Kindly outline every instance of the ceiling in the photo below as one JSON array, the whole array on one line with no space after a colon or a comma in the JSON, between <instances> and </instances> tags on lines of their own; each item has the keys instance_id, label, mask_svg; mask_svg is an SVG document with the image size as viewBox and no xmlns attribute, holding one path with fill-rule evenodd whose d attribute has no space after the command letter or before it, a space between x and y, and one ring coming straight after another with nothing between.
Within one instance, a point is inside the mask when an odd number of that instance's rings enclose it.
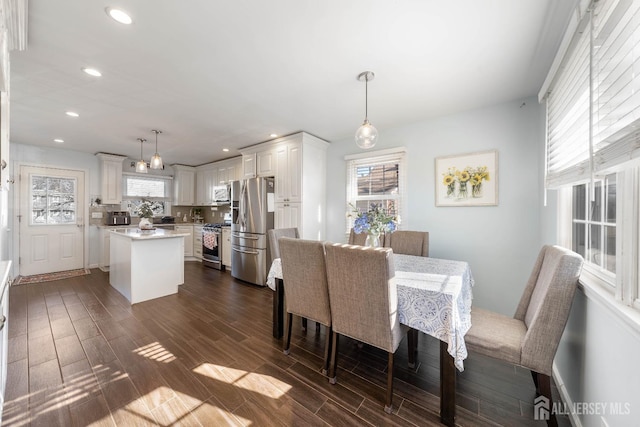
<instances>
[{"instance_id":1,"label":"ceiling","mask_svg":"<svg viewBox=\"0 0 640 427\"><path fill-rule=\"evenodd\" d=\"M385 129L538 94L577 0L457 0L453 1L407 0L396 2L381 0L238 0L142 1L30 0L27 51L11 51L11 142L95 153L99 151L140 157L138 138L147 138L143 154L147 161L155 151L153 129L161 130L158 149L166 163L197 165L238 155L238 148L272 139L269 134L285 135L303 130L332 142L352 137L365 115L365 84L355 79L362 70L375 71L375 79L369 83L369 119L383 135ZM104 8L118 6L129 13L135 22L127 26L110 19ZM102 71L102 78L91 77L80 70L92 66ZM76 111L80 117L66 117L65 111ZM64 143L52 142L59 137Z\"/></svg>"}]
</instances>

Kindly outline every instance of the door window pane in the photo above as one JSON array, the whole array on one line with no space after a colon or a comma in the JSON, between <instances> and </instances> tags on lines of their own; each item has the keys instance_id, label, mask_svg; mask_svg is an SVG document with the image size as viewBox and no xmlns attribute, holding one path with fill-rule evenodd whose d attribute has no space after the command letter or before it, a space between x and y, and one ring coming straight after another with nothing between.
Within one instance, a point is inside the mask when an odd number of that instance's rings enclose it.
<instances>
[{"instance_id":1,"label":"door window pane","mask_svg":"<svg viewBox=\"0 0 640 427\"><path fill-rule=\"evenodd\" d=\"M77 184L76 179L41 176L31 176L31 209L30 224L35 225L75 224L76 220L76 190Z\"/></svg>"}]
</instances>

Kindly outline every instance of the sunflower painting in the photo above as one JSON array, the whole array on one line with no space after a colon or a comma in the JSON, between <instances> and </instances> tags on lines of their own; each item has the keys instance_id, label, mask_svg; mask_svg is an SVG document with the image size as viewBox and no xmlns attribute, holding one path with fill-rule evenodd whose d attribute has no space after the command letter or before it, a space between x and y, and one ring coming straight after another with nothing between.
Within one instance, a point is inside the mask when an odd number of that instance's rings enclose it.
<instances>
[{"instance_id":1,"label":"sunflower painting","mask_svg":"<svg viewBox=\"0 0 640 427\"><path fill-rule=\"evenodd\" d=\"M486 206L497 205L497 150L436 158L435 164L436 180L436 206Z\"/></svg>"}]
</instances>

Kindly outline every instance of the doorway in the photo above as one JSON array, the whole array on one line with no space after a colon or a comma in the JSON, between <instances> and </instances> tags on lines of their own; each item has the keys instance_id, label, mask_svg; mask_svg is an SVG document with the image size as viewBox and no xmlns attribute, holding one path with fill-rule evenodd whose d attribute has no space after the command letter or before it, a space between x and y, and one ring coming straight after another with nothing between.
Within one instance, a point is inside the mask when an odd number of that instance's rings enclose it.
<instances>
[{"instance_id":1,"label":"doorway","mask_svg":"<svg viewBox=\"0 0 640 427\"><path fill-rule=\"evenodd\" d=\"M22 165L20 169L20 214L18 215L20 227L19 271L22 276L50 273L84 268L84 222L83 218L85 175L83 171L46 167L28 166Z\"/></svg>"}]
</instances>

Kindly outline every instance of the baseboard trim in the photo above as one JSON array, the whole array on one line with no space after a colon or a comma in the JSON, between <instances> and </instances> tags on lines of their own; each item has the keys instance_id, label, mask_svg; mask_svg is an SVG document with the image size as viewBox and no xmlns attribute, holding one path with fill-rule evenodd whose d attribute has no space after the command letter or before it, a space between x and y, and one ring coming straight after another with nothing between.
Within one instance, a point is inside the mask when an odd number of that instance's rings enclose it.
<instances>
[{"instance_id":1,"label":"baseboard trim","mask_svg":"<svg viewBox=\"0 0 640 427\"><path fill-rule=\"evenodd\" d=\"M573 401L566 388L566 387L558 370L555 361L552 367L552 374L553 378L562 400L565 403L566 407L573 408ZM573 427L582 427L581 421L577 414L576 414L571 411L569 418Z\"/></svg>"}]
</instances>

